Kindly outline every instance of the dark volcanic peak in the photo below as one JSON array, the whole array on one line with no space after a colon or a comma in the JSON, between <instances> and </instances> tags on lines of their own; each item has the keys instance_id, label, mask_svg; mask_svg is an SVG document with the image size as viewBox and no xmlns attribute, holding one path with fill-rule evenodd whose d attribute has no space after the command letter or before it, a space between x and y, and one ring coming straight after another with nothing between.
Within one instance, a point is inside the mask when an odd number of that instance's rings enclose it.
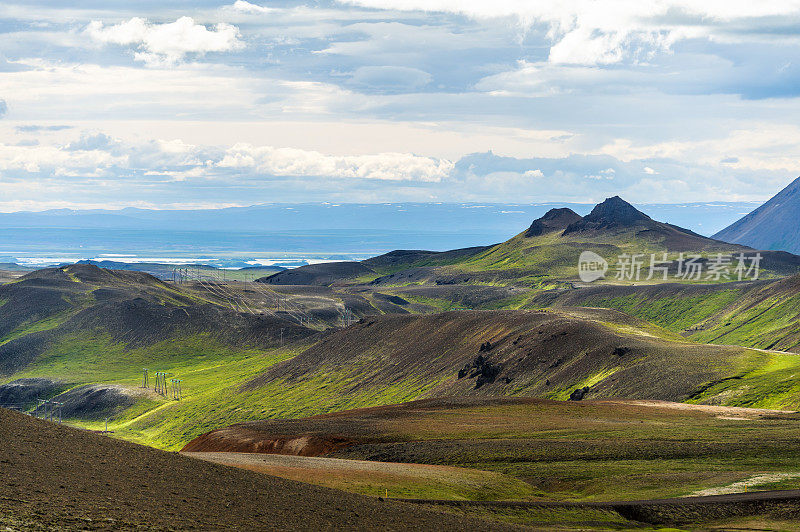
<instances>
[{"instance_id":1,"label":"dark volcanic peak","mask_svg":"<svg viewBox=\"0 0 800 532\"><path fill-rule=\"evenodd\" d=\"M572 224L581 220L581 216L576 213L572 210L568 208L556 208L550 210L542 217L534 221L524 235L527 238L537 236L558 230L562 231Z\"/></svg>"},{"instance_id":2,"label":"dark volcanic peak","mask_svg":"<svg viewBox=\"0 0 800 532\"><path fill-rule=\"evenodd\" d=\"M616 223L628 225L641 221L651 220L652 219L618 196L615 196L606 200L594 207L590 214L585 217L583 221L599 223Z\"/></svg>"},{"instance_id":3,"label":"dark volcanic peak","mask_svg":"<svg viewBox=\"0 0 800 532\"><path fill-rule=\"evenodd\" d=\"M798 178L770 200L752 212L717 234L713 238L733 243L745 245L758 249L781 250L793 253L800 253L800 225L798 221L800 217L800 178Z\"/></svg>"},{"instance_id":4,"label":"dark volcanic peak","mask_svg":"<svg viewBox=\"0 0 800 532\"><path fill-rule=\"evenodd\" d=\"M652 219L618 196L607 199L594 207L590 214L566 228L565 234L585 230L601 229L624 226L631 226L642 223L652 222Z\"/></svg>"}]
</instances>

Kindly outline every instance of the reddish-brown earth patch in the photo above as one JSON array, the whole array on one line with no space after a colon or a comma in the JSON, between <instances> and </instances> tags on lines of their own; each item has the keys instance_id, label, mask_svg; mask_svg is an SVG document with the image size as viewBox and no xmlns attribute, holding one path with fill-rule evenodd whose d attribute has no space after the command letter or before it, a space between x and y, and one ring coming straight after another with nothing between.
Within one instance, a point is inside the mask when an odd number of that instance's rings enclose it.
<instances>
[{"instance_id":1,"label":"reddish-brown earth patch","mask_svg":"<svg viewBox=\"0 0 800 532\"><path fill-rule=\"evenodd\" d=\"M194 439L183 448L181 452L191 452L202 451L281 454L299 456L321 456L356 443L356 441L348 438L325 435L315 436L302 434L285 436L277 435L265 437L263 432L249 427L245 424L239 424L216 430Z\"/></svg>"}]
</instances>

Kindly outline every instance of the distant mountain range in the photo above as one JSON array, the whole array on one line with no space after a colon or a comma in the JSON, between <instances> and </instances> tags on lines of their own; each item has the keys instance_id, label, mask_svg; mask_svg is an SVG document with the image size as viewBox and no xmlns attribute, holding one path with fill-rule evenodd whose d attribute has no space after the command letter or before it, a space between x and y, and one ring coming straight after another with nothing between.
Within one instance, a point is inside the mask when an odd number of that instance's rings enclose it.
<instances>
[{"instance_id":1,"label":"distant mountain range","mask_svg":"<svg viewBox=\"0 0 800 532\"><path fill-rule=\"evenodd\" d=\"M527 230L496 245L471 247L443 252L412 250L398 250L359 262L340 262L306 266L277 273L260 280L266 283L279 285L310 284L318 285L370 283L374 285L423 284L449 285L474 283L501 284L522 284L553 288L552 282L571 282L577 280L579 258L585 251L608 263L612 278L615 258L619 269L621 258L636 256L642 262L638 272L617 280L635 282L647 280L638 275L643 271L647 277L647 261L656 255L662 257L662 280L680 273L682 269L681 254L697 255L698 271L706 267L712 256L727 256L728 271L735 266L737 256L756 255L755 249L710 238L672 224L656 221L616 195L595 206L588 215L582 216L568 208L552 209L534 221ZM800 256L774 251L761 251L761 275L777 277L796 274L800 269ZM699 274L695 277L684 276L684 280L703 281L708 279Z\"/></svg>"},{"instance_id":2,"label":"distant mountain range","mask_svg":"<svg viewBox=\"0 0 800 532\"><path fill-rule=\"evenodd\" d=\"M770 200L752 212L713 236L714 238L728 242L741 244L760 249L779 250L795 253L800 253L800 178L798 178Z\"/></svg>"}]
</instances>

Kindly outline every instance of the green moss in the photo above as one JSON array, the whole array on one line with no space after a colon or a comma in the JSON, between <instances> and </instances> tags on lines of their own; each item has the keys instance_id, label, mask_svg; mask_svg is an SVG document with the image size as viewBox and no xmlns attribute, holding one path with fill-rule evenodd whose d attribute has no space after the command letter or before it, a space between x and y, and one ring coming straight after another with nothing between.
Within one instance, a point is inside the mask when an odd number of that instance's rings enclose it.
<instances>
[{"instance_id":1,"label":"green moss","mask_svg":"<svg viewBox=\"0 0 800 532\"><path fill-rule=\"evenodd\" d=\"M439 382L423 382L423 379L411 378L388 385L378 386L357 392L348 391L353 380L340 373L316 375L299 382L274 381L254 390L242 391L240 383L242 378L252 377L262 372L269 366L289 356L285 353L272 358L262 359L259 364L249 363L239 374L217 386L198 391L194 388L184 401L171 403L124 423L114 425L118 435L127 439L170 450L178 450L190 440L208 431L228 424L261 419L303 417L356 408L406 402L420 397ZM180 374L191 386L195 386L189 376Z\"/></svg>"},{"instance_id":2,"label":"green moss","mask_svg":"<svg viewBox=\"0 0 800 532\"><path fill-rule=\"evenodd\" d=\"M53 329L59 326L65 322L75 314L74 310L70 309L50 316L44 319L23 325L15 329L0 339L0 345L4 344L27 335Z\"/></svg>"},{"instance_id":3,"label":"green moss","mask_svg":"<svg viewBox=\"0 0 800 532\"><path fill-rule=\"evenodd\" d=\"M669 297L652 299L640 294L634 294L613 298L589 298L582 302L583 306L610 308L618 310L653 323L674 332L679 332L689 328L699 323L735 302L742 296L742 289L721 290L695 297Z\"/></svg>"},{"instance_id":4,"label":"green moss","mask_svg":"<svg viewBox=\"0 0 800 532\"><path fill-rule=\"evenodd\" d=\"M410 302L428 306L443 311L448 311L453 310L456 308L462 308L457 302L445 299L427 297L415 294L409 294L404 292L400 297Z\"/></svg>"},{"instance_id":5,"label":"green moss","mask_svg":"<svg viewBox=\"0 0 800 532\"><path fill-rule=\"evenodd\" d=\"M765 362L753 366L739 375L714 383L710 383L686 402L694 403L724 404L731 406L778 409L797 409L800 405L800 356L776 354L765 354Z\"/></svg>"},{"instance_id":6,"label":"green moss","mask_svg":"<svg viewBox=\"0 0 800 532\"><path fill-rule=\"evenodd\" d=\"M580 388L593 386L614 374L622 368L619 367L615 368L609 368L588 376L573 385L554 391L546 397L558 400L567 400L573 391Z\"/></svg>"},{"instance_id":7,"label":"green moss","mask_svg":"<svg viewBox=\"0 0 800 532\"><path fill-rule=\"evenodd\" d=\"M428 508L434 511L444 511L449 513L534 527L538 530L545 529L558 530L656 530L649 527L645 529L641 523L629 521L613 510L609 509L582 507L539 507L533 506L525 508L521 507L477 506L478 505L460 506L429 505ZM657 529L666 532L670 530L681 532L676 529Z\"/></svg>"}]
</instances>

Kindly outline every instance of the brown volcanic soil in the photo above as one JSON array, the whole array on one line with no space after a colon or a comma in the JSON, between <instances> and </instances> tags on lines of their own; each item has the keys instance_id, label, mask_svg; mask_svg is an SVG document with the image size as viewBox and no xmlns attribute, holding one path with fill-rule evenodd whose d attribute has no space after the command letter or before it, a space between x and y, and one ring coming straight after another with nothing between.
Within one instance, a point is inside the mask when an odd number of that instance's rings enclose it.
<instances>
[{"instance_id":1,"label":"brown volcanic soil","mask_svg":"<svg viewBox=\"0 0 800 532\"><path fill-rule=\"evenodd\" d=\"M368 498L209 463L42 421L0 408L0 523L13 529L106 530L216 530L227 529L260 530L481 530L508 529L512 527L435 512L410 505Z\"/></svg>"},{"instance_id":2,"label":"brown volcanic soil","mask_svg":"<svg viewBox=\"0 0 800 532\"><path fill-rule=\"evenodd\" d=\"M342 412L296 420L269 420L241 424L214 431L192 442L186 450L207 451L263 440L316 438L323 441L326 434L351 444L328 454L324 458L377 461L376 468L392 466L386 462L414 464L440 464L500 472L527 481L549 499L535 502L453 502L450 507L531 512L527 523L564 525L567 515L543 515L542 509L590 507L612 510L627 519L656 524L693 524L692 529L751 530L750 525L775 519L794 523L800 513L800 491L767 491L718 496L668 498L695 492L698 486L724 487L735 481L763 475L765 471L795 473L798 448L798 414L794 412L647 401L552 401L528 398L476 399L444 398ZM211 453L216 459L258 463L258 455ZM321 459L279 457L263 461L272 464L301 463ZM756 530L797 530L797 526L768 526Z\"/></svg>"}]
</instances>

